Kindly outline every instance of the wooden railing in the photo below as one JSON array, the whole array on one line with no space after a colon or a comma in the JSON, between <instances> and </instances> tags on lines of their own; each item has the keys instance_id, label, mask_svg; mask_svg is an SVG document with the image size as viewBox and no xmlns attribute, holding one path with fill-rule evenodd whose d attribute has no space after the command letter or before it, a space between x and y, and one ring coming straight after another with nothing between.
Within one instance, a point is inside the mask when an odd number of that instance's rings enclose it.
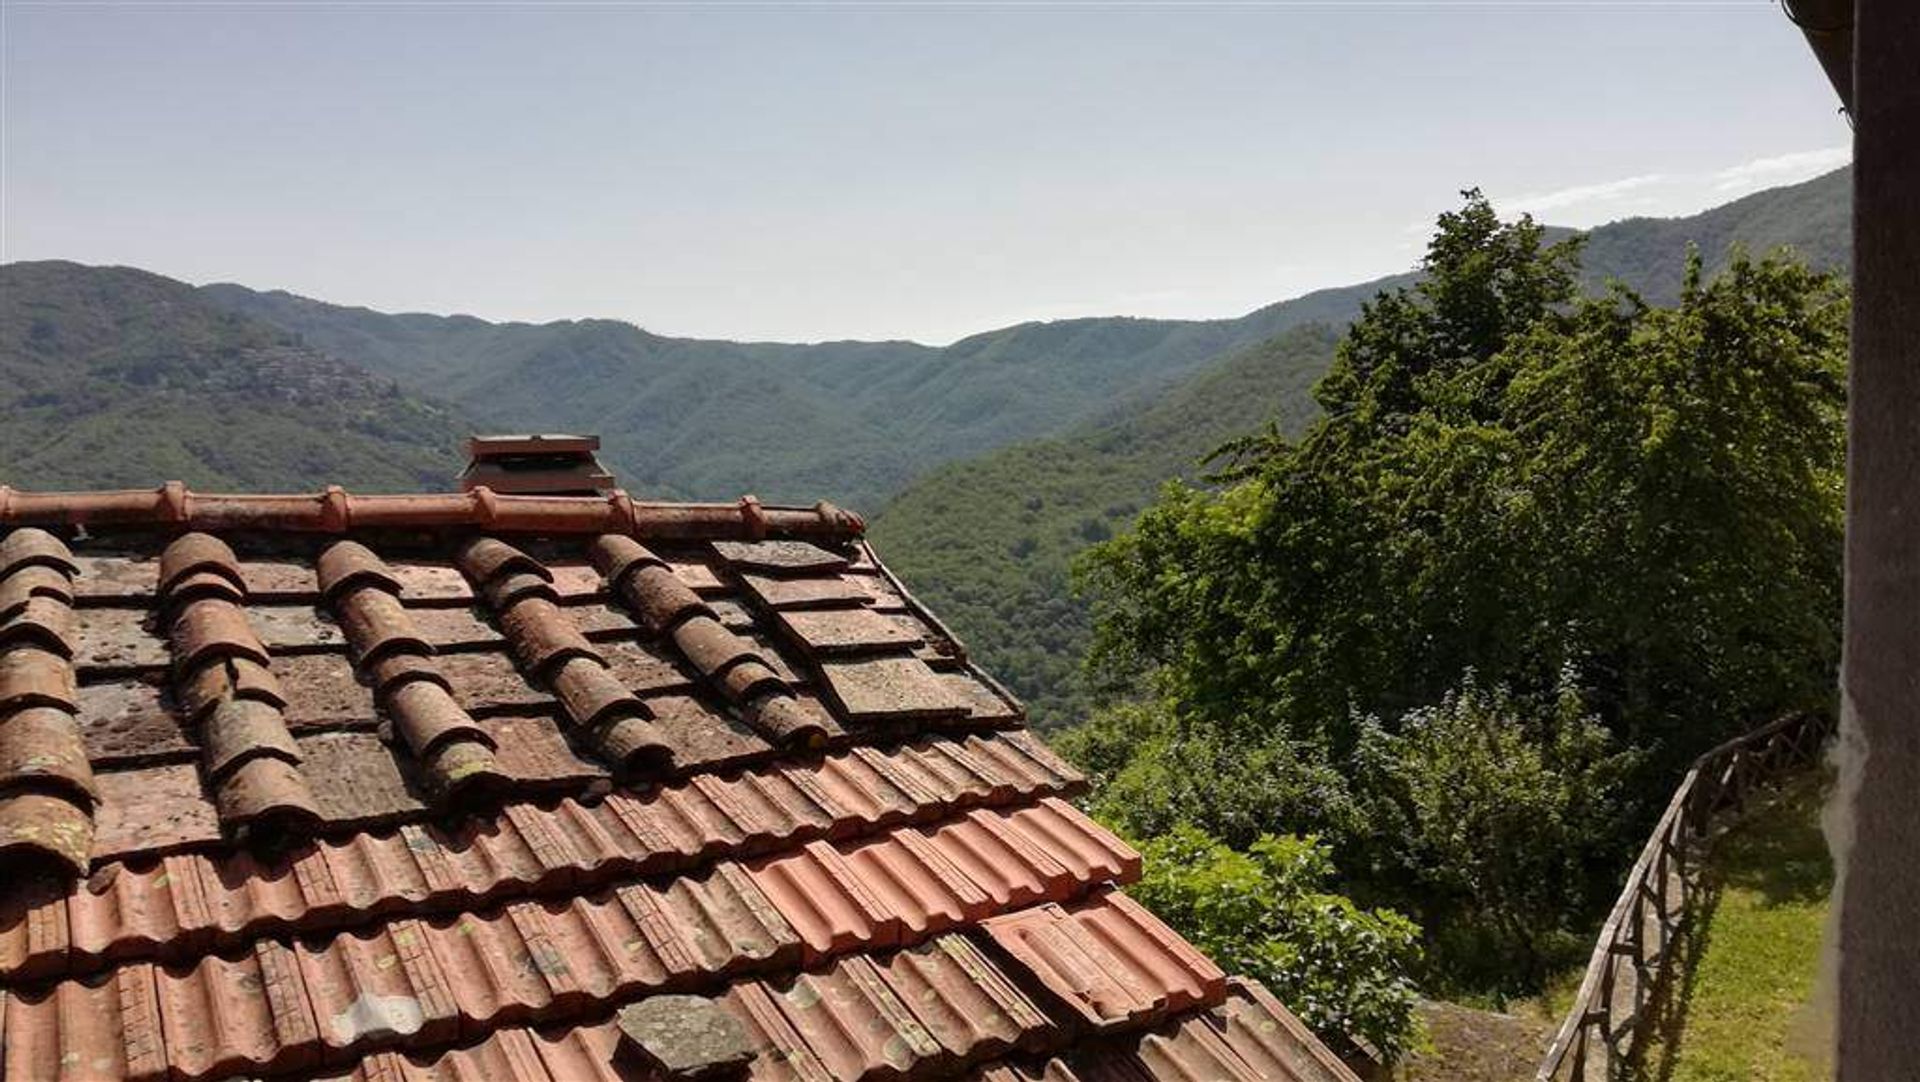
<instances>
[{"instance_id":1,"label":"wooden railing","mask_svg":"<svg viewBox=\"0 0 1920 1082\"><path fill-rule=\"evenodd\" d=\"M1585 1082L1626 1077L1654 1027L1677 964L1676 940L1683 934L1698 882L1690 863L1720 812L1739 808L1756 789L1769 787L1817 761L1833 723L1829 717L1793 714L1719 746L1697 758L1677 788L1628 875L1623 890L1602 927L1578 993L1537 1072L1537 1082Z\"/></svg>"}]
</instances>

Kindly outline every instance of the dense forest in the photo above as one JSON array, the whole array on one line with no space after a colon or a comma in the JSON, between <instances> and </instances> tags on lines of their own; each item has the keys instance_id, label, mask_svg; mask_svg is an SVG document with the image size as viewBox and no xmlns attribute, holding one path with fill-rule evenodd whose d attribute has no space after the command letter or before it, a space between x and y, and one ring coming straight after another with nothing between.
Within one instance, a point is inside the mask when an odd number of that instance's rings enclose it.
<instances>
[{"instance_id":1,"label":"dense forest","mask_svg":"<svg viewBox=\"0 0 1920 1082\"><path fill-rule=\"evenodd\" d=\"M1440 218L1417 285L1378 296L1347 331L1314 395L1320 416L1297 437L1274 425L1221 446L1213 484L1171 483L1129 529L1092 547L1078 567L1094 599L1095 635L1089 666L1105 705L1059 744L1095 774L1094 812L1163 858L1146 895L1187 932L1268 981L1326 1032L1357 1031L1391 1054L1407 1041L1412 989L1497 996L1537 991L1547 975L1579 958L1623 868L1691 755L1783 712L1830 709L1839 639L1847 299L1843 283L1788 256L1731 255L1718 275L1689 257L1674 304L1657 307L1624 286L1590 298L1577 291L1580 237L1552 243L1532 221L1502 222L1484 198L1469 192L1463 208ZM1291 931L1315 916L1345 931L1302 944ZM1330 987L1322 975L1331 949L1349 980ZM1223 882L1236 910L1216 912Z\"/></svg>"}]
</instances>

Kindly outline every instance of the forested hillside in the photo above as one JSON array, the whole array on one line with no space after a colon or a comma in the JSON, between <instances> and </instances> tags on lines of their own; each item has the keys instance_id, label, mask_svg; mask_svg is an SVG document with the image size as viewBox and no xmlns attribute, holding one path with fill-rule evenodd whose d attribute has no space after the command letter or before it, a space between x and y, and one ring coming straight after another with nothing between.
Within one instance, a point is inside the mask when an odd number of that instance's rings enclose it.
<instances>
[{"instance_id":1,"label":"forested hillside","mask_svg":"<svg viewBox=\"0 0 1920 1082\"><path fill-rule=\"evenodd\" d=\"M1270 420L1295 433L1313 414L1307 391L1332 361L1332 331L1286 337L1218 360L1166 395L1131 400L1112 409L1104 419L1061 437L1017 445L935 471L906 489L874 519L872 533L885 556L972 647L986 665L1026 699L1038 725L1064 725L1085 716L1089 697L1080 669L1091 625L1085 604L1069 594L1067 569L1074 555L1116 528L1170 479L1196 477L1202 457L1233 436L1250 434ZM1588 232L1576 280L1591 294L1618 279L1656 305L1678 301L1689 245L1698 245L1708 275L1726 267L1736 244L1757 253L1787 246L1818 268L1845 271L1850 251L1849 169L1797 185L1765 191L1688 218L1628 219ZM1360 300L1416 280L1410 275L1320 298L1317 314L1329 323L1344 323L1358 314ZM1547 229L1549 239L1573 235L1569 230Z\"/></svg>"},{"instance_id":2,"label":"forested hillside","mask_svg":"<svg viewBox=\"0 0 1920 1082\"><path fill-rule=\"evenodd\" d=\"M1172 479L1199 477L1201 458L1227 440L1274 421L1293 432L1311 416L1310 388L1326 368L1336 336L1328 324L1311 324L1239 352L1136 412L1053 439L1018 444L979 459L941 467L898 497L872 527L872 535L889 562L910 568L908 579L961 635L987 670L1012 680L1039 725L1061 723L1084 715L1088 701L1079 667L1089 631L1086 607L1071 594L1069 564L1075 553L1128 527L1160 485Z\"/></svg>"},{"instance_id":3,"label":"forested hillside","mask_svg":"<svg viewBox=\"0 0 1920 1082\"><path fill-rule=\"evenodd\" d=\"M1058 434L1127 403L1150 400L1225 351L1248 346L1308 320L1349 318L1372 284L1307 295L1234 320L1184 321L1108 318L1024 324L992 331L938 349L903 342L800 345L667 338L615 321L593 320L540 325L487 323L473 318L383 314L232 286L205 287L204 296L225 307L280 327L312 345L456 402L495 428L596 432L604 438L605 458L631 491L657 496L726 499L749 491L774 502L824 499L870 511L927 470L1017 441Z\"/></svg>"},{"instance_id":4,"label":"forested hillside","mask_svg":"<svg viewBox=\"0 0 1920 1082\"><path fill-rule=\"evenodd\" d=\"M208 489L295 490L334 480L366 491L444 488L459 465L459 439L470 427L450 407L406 393L394 382L300 344L296 336L209 304L190 286L138 270L46 262L0 265L0 481L24 488L145 487L176 479Z\"/></svg>"}]
</instances>

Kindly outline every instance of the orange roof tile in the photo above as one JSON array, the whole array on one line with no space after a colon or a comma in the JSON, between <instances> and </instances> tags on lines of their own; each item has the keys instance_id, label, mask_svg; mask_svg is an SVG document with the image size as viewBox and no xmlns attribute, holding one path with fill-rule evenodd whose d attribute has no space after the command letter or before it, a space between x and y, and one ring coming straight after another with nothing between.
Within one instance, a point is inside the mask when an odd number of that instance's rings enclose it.
<instances>
[{"instance_id":1,"label":"orange roof tile","mask_svg":"<svg viewBox=\"0 0 1920 1082\"><path fill-rule=\"evenodd\" d=\"M835 508L646 504L625 497L426 495L207 496L173 484L148 493L35 494L0 488L0 856L24 872L0 884L0 1073L9 1078L658 1078L660 1064L612 1019L620 1007L670 993L702 997L753 1050L752 1079L839 1082L977 1074L999 1081L1118 1071L1130 1078L1343 1079L1351 1077L1264 991L1228 984L1218 969L1116 889L1139 876L1139 855L1068 803L1083 779L1023 729L1022 709L876 560L855 517Z\"/></svg>"}]
</instances>

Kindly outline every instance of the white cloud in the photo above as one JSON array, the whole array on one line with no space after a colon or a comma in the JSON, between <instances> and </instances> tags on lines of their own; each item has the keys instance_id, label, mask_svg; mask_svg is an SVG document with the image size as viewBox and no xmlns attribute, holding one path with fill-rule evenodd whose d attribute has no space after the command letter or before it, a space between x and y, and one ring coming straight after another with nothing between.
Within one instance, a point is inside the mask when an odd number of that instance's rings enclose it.
<instances>
[{"instance_id":1,"label":"white cloud","mask_svg":"<svg viewBox=\"0 0 1920 1082\"><path fill-rule=\"evenodd\" d=\"M1696 213L1726 201L1733 194L1803 181L1846 164L1852 156L1848 148L1834 147L1769 156L1712 171L1648 173L1614 180L1494 199L1495 207L1504 215L1528 213L1550 224L1588 228L1630 215L1681 216Z\"/></svg>"},{"instance_id":2,"label":"white cloud","mask_svg":"<svg viewBox=\"0 0 1920 1082\"><path fill-rule=\"evenodd\" d=\"M1584 207L1601 203L1617 203L1636 193L1671 182L1672 178L1666 174L1655 173L1519 196L1501 202L1502 209L1511 213L1529 213L1539 216L1547 212L1573 207Z\"/></svg>"},{"instance_id":3,"label":"white cloud","mask_svg":"<svg viewBox=\"0 0 1920 1082\"><path fill-rule=\"evenodd\" d=\"M1834 147L1793 153L1758 159L1718 171L1713 176L1718 192L1798 182L1832 170L1851 161L1851 150L1845 147Z\"/></svg>"}]
</instances>

